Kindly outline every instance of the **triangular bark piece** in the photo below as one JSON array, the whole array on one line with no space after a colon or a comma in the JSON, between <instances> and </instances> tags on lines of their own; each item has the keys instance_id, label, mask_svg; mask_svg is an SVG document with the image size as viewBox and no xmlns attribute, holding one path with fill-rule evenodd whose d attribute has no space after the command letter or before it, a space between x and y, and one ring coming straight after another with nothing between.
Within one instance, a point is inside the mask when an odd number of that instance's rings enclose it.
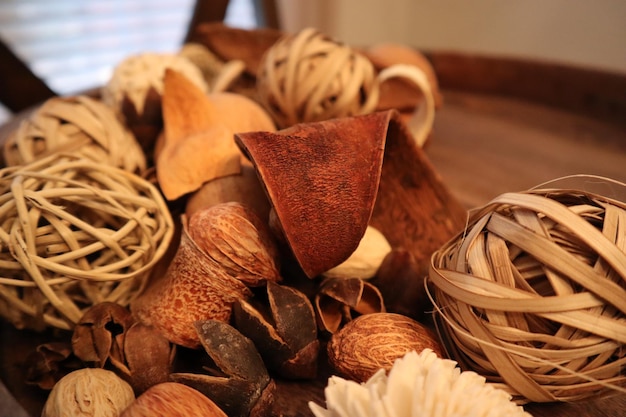
<instances>
[{"instance_id":1,"label":"triangular bark piece","mask_svg":"<svg viewBox=\"0 0 626 417\"><path fill-rule=\"evenodd\" d=\"M313 277L343 262L356 248L366 229L374 206L382 165L388 119L383 113L357 117L337 119L316 123L299 124L277 132L255 132L236 134L236 142L252 161L271 201L287 242L303 270L309 277Z\"/></svg>"},{"instance_id":2,"label":"triangular bark piece","mask_svg":"<svg viewBox=\"0 0 626 417\"><path fill-rule=\"evenodd\" d=\"M389 117L382 173L378 194L370 224L382 232L393 248L404 248L413 254L417 264L417 272L419 276L427 276L431 255L465 226L468 211L452 194L422 148L415 141L410 130L396 110L384 111Z\"/></svg>"},{"instance_id":3,"label":"triangular bark piece","mask_svg":"<svg viewBox=\"0 0 626 417\"><path fill-rule=\"evenodd\" d=\"M403 248L412 253L418 263L419 275L426 275L431 254L463 228L467 212L450 192L422 149L418 145L397 111L391 110L372 114L297 125L275 133L255 132L236 135L236 141L253 163L270 199L289 245L305 273L312 277L339 264L354 251L369 224L381 231L393 248Z\"/></svg>"}]
</instances>

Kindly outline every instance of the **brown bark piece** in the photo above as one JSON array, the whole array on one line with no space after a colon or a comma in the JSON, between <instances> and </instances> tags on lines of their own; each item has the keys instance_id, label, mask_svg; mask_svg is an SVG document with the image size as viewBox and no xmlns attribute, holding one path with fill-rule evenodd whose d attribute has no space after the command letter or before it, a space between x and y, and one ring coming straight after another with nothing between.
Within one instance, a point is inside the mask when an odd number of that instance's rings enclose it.
<instances>
[{"instance_id":1,"label":"brown bark piece","mask_svg":"<svg viewBox=\"0 0 626 417\"><path fill-rule=\"evenodd\" d=\"M341 263L355 250L366 229L372 211L381 170L385 137L387 118L380 115L369 115L356 118L345 118L316 123L299 124L275 133L265 132L254 132L235 135L236 141L252 161L272 203L286 240L303 270L309 277L313 277Z\"/></svg>"},{"instance_id":2,"label":"brown bark piece","mask_svg":"<svg viewBox=\"0 0 626 417\"><path fill-rule=\"evenodd\" d=\"M270 199L287 242L303 270L311 278L339 264L353 252L363 235L368 223L380 230L394 248L407 248L419 262L420 272L425 275L430 255L464 226L466 215L465 209L451 194L421 148L415 142L408 128L401 120L398 111L391 110L365 115L297 125L275 133L257 132L236 135L237 143L251 159Z\"/></svg>"}]
</instances>

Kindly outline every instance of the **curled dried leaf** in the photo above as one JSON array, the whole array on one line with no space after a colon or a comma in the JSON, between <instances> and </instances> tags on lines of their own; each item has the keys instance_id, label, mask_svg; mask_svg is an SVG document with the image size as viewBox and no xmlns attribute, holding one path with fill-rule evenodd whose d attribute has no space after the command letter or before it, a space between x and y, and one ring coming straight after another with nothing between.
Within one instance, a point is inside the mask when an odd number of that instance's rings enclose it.
<instances>
[{"instance_id":1,"label":"curled dried leaf","mask_svg":"<svg viewBox=\"0 0 626 417\"><path fill-rule=\"evenodd\" d=\"M240 298L234 306L234 317L237 328L254 342L269 369L286 378L300 379L313 378L317 375L317 360L320 346L318 338L314 312L311 303L304 294L293 288L269 282L267 286L267 299L254 305Z\"/></svg>"},{"instance_id":2,"label":"curled dried leaf","mask_svg":"<svg viewBox=\"0 0 626 417\"><path fill-rule=\"evenodd\" d=\"M170 377L172 381L185 384L201 392L213 401L231 417L247 417L253 415L260 417L273 415L273 391L276 386L272 382L262 359L253 342L227 323L215 320L197 321L195 326L204 349L218 369L211 370L212 374L205 374L181 372L172 373Z\"/></svg>"},{"instance_id":3,"label":"curled dried leaf","mask_svg":"<svg viewBox=\"0 0 626 417\"><path fill-rule=\"evenodd\" d=\"M320 329L329 333L334 333L349 321L358 316L365 314L385 312L386 310L382 294L379 289L369 282L358 278L345 279L339 278L328 278L322 282L314 300L315 304L318 325Z\"/></svg>"}]
</instances>

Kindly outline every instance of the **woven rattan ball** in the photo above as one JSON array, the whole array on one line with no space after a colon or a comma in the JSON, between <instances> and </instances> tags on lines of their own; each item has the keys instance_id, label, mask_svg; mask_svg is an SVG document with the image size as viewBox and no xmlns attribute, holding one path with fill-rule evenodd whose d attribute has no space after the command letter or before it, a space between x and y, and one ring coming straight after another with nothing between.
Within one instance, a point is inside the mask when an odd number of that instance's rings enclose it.
<instances>
[{"instance_id":1,"label":"woven rattan ball","mask_svg":"<svg viewBox=\"0 0 626 417\"><path fill-rule=\"evenodd\" d=\"M11 166L29 163L57 151L70 152L137 173L143 172L146 168L146 159L144 153L134 137L126 127L119 122L114 113L108 106L95 99L85 96L74 96L72 97L58 97L47 100L38 108L8 137L3 149L5 164Z\"/></svg>"},{"instance_id":2,"label":"woven rattan ball","mask_svg":"<svg viewBox=\"0 0 626 417\"><path fill-rule=\"evenodd\" d=\"M463 368L474 370L508 391L520 402L574 401L608 394L626 386L626 286L626 204L600 194L569 188L544 188L501 195L483 207L471 212L467 229L433 254L429 280L440 333L451 355Z\"/></svg>"},{"instance_id":3,"label":"woven rattan ball","mask_svg":"<svg viewBox=\"0 0 626 417\"><path fill-rule=\"evenodd\" d=\"M0 315L19 328L43 329L49 327L72 329L87 308L99 302L109 301L127 305L144 284L152 268L164 254L172 239L173 221L161 195L151 183L132 173L84 158L60 154L55 154L26 165L0 169Z\"/></svg>"},{"instance_id":4,"label":"woven rattan ball","mask_svg":"<svg viewBox=\"0 0 626 417\"><path fill-rule=\"evenodd\" d=\"M257 88L260 101L272 116L279 127L284 128L300 122L311 122L369 113L374 110L379 98L379 87L376 72L370 61L350 47L335 41L314 29L309 28L292 35L286 35L267 50L262 59L257 80Z\"/></svg>"}]
</instances>

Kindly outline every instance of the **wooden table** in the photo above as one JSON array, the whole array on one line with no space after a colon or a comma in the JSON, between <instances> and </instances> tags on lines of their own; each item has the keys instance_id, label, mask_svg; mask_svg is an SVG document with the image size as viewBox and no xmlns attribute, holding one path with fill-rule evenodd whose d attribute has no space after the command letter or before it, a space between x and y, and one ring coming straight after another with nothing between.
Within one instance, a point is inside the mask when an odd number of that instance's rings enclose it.
<instances>
[{"instance_id":1,"label":"wooden table","mask_svg":"<svg viewBox=\"0 0 626 417\"><path fill-rule=\"evenodd\" d=\"M546 64L449 54L431 54L444 94L444 106L437 115L433 137L426 149L427 154L454 195L468 208L476 207L505 192L523 190L566 175L591 174L610 178L626 183L626 75L607 74ZM525 409L536 416L573 417L623 416L626 409L626 394L620 393L613 397L571 404L530 404ZM12 358L6 358L7 349L0 349L0 377L6 381L10 391L21 400L28 412L21 414L6 390L0 384L0 416L36 415L42 404L27 400L32 391L7 380L7 372L19 372L19 352ZM325 382L324 378L312 383L290 384L279 382L279 401L284 416L310 416L307 405L309 399L323 404L323 389ZM6 326L0 333L2 345L15 343L16 333ZM617 187L605 191L611 193L625 192Z\"/></svg>"}]
</instances>

